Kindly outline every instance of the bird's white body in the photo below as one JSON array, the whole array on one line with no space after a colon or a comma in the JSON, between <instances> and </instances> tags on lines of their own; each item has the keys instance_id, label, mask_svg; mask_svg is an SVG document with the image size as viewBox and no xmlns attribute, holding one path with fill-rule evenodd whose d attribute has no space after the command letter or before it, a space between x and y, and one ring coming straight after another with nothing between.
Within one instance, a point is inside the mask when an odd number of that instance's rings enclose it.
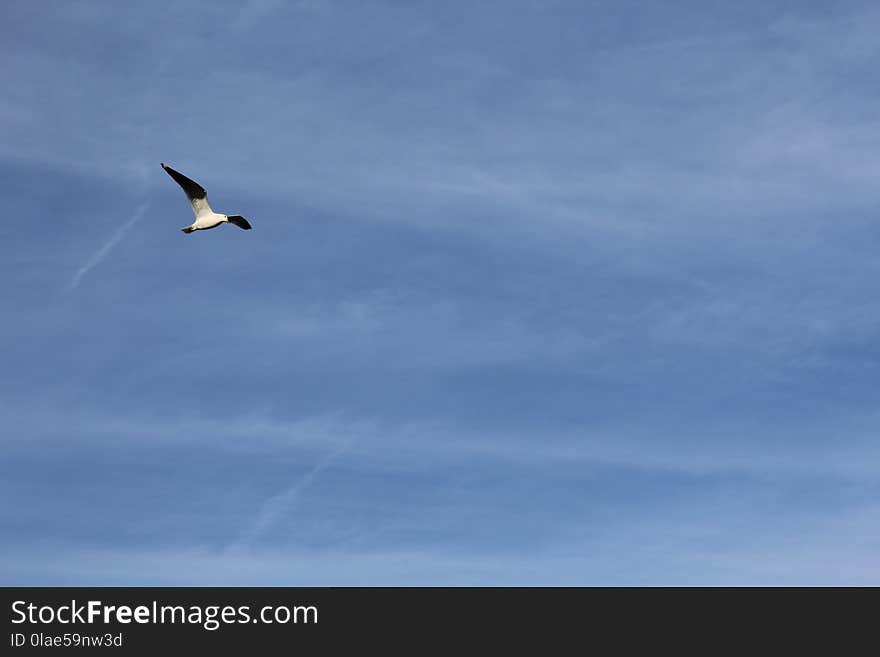
<instances>
[{"instance_id":1,"label":"bird's white body","mask_svg":"<svg viewBox=\"0 0 880 657\"><path fill-rule=\"evenodd\" d=\"M211 210L208 205L206 211L196 214L194 222L187 228L194 230L201 230L213 228L223 223L228 223L228 219L227 215L216 213Z\"/></svg>"},{"instance_id":2,"label":"bird's white body","mask_svg":"<svg viewBox=\"0 0 880 657\"><path fill-rule=\"evenodd\" d=\"M223 223L228 223L228 219L226 215L217 213L213 211L206 197L204 198L191 198L190 201L195 218L193 223L183 230L191 229L190 231L210 229L218 226Z\"/></svg>"}]
</instances>

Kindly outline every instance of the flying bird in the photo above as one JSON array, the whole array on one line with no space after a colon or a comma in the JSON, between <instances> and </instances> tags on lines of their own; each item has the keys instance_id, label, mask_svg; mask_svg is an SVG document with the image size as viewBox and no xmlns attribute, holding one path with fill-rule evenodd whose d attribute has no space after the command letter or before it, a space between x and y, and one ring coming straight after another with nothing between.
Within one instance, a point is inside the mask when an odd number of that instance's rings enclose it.
<instances>
[{"instance_id":1,"label":"flying bird","mask_svg":"<svg viewBox=\"0 0 880 657\"><path fill-rule=\"evenodd\" d=\"M181 229L184 233L188 234L197 230L204 230L214 228L224 223L231 223L245 230L250 230L252 227L242 215L227 215L214 212L208 202L206 190L199 184L163 163L160 164L163 168L182 188L191 204L195 217L194 223Z\"/></svg>"}]
</instances>

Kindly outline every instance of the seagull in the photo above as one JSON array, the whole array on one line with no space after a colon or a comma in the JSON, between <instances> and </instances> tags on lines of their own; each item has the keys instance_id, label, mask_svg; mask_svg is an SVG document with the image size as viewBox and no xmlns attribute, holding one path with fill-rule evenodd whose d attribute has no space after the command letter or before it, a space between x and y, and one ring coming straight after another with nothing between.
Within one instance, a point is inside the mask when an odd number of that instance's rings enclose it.
<instances>
[{"instance_id":1,"label":"seagull","mask_svg":"<svg viewBox=\"0 0 880 657\"><path fill-rule=\"evenodd\" d=\"M242 215L227 215L214 212L208 202L206 190L199 184L163 163L161 163L162 168L180 185L189 200L195 215L195 220L191 225L181 229L184 233L188 234L197 230L204 230L214 228L224 223L231 223L245 230L250 230L252 227Z\"/></svg>"}]
</instances>

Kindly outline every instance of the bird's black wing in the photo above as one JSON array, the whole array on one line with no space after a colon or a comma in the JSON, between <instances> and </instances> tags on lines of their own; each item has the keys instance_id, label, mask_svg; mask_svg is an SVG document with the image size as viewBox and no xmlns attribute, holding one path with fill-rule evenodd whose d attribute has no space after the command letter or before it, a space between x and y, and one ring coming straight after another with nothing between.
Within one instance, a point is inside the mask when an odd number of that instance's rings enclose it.
<instances>
[{"instance_id":1,"label":"bird's black wing","mask_svg":"<svg viewBox=\"0 0 880 657\"><path fill-rule=\"evenodd\" d=\"M191 201L196 200L207 198L206 190L200 185L194 181L163 163L160 164L163 168L181 187L185 192L187 196Z\"/></svg>"}]
</instances>

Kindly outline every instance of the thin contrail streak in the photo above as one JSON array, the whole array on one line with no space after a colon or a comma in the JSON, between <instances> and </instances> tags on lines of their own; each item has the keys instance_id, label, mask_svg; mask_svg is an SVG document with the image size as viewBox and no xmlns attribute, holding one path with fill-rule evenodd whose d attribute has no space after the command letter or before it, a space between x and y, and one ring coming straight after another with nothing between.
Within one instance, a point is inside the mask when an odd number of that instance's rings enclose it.
<instances>
[{"instance_id":1,"label":"thin contrail streak","mask_svg":"<svg viewBox=\"0 0 880 657\"><path fill-rule=\"evenodd\" d=\"M149 208L150 202L149 200L140 205L129 220L118 228L112 236L74 275L68 284L67 289L71 291L77 288L85 274L98 265L123 238L135 223L142 218ZM155 95L155 83L173 59L172 53L166 53L160 60L153 72L147 85L145 85L146 97L142 105L148 108L152 108ZM148 192L150 185L150 176L148 167L146 163L140 165L143 191L141 198ZM148 130L146 126L141 132L141 147L139 152L143 153L146 144L148 140Z\"/></svg>"},{"instance_id":2,"label":"thin contrail streak","mask_svg":"<svg viewBox=\"0 0 880 657\"><path fill-rule=\"evenodd\" d=\"M133 215L127 222L120 226L107 242L75 273L68 285L68 290L73 290L78 287L84 275L100 263L108 254L122 239L134 224L144 216L150 204L148 201L139 206Z\"/></svg>"},{"instance_id":3,"label":"thin contrail streak","mask_svg":"<svg viewBox=\"0 0 880 657\"><path fill-rule=\"evenodd\" d=\"M258 538L280 518L287 513L294 504L300 493L314 481L320 473L332 464L331 463L351 447L351 442L345 442L323 458L308 472L292 485L280 493L266 500L263 504L257 517L247 531L227 549L233 549L247 546Z\"/></svg>"}]
</instances>

